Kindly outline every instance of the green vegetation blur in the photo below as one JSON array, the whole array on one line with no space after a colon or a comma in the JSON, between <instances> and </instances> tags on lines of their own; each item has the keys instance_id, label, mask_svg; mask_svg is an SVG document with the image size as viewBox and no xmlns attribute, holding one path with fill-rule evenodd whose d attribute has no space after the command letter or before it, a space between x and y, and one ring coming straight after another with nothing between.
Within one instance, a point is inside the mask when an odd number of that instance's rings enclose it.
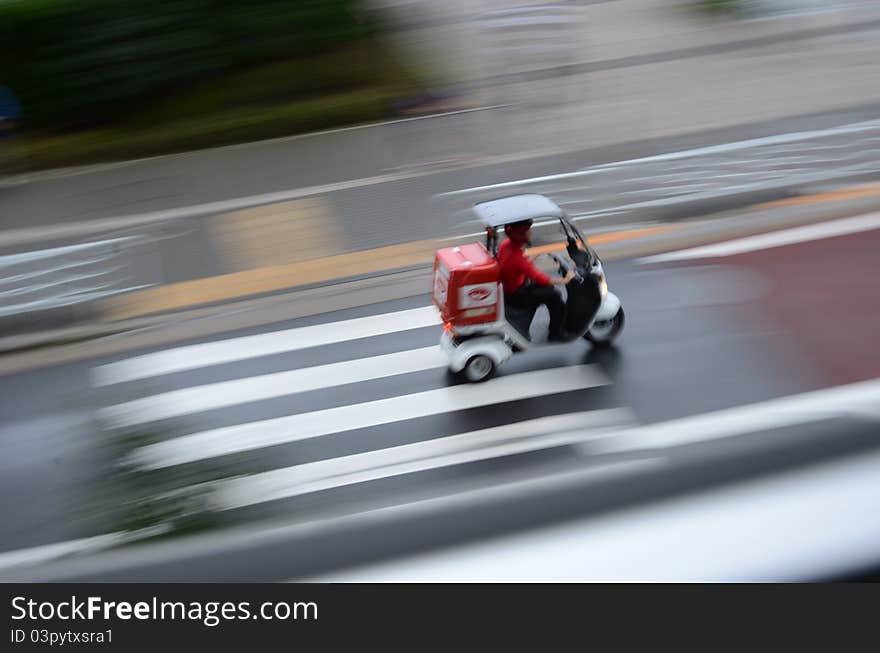
<instances>
[{"instance_id":1,"label":"green vegetation blur","mask_svg":"<svg viewBox=\"0 0 880 653\"><path fill-rule=\"evenodd\" d=\"M0 4L0 83L13 91L23 107L21 127L28 136L25 146L31 164L36 167L157 153L286 134L374 119L385 115L392 101L415 90L415 76L394 59L378 38L378 29L352 0L124 0L9 0Z\"/></svg>"}]
</instances>

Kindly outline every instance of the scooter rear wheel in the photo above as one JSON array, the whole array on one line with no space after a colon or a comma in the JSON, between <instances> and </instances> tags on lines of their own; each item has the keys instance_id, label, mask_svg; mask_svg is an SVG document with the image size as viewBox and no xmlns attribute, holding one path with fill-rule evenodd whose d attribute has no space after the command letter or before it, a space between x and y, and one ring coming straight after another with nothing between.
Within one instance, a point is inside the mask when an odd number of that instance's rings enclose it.
<instances>
[{"instance_id":1,"label":"scooter rear wheel","mask_svg":"<svg viewBox=\"0 0 880 653\"><path fill-rule=\"evenodd\" d=\"M461 376L467 381L473 383L481 382L490 378L495 370L495 364L491 357L481 354L477 354L468 360L461 372Z\"/></svg>"}]
</instances>

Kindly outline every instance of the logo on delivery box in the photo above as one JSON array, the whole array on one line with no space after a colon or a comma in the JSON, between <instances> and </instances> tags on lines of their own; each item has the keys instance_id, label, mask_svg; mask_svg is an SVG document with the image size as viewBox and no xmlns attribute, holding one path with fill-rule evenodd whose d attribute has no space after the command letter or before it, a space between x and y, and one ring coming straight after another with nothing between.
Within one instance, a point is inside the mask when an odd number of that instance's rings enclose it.
<instances>
[{"instance_id":1,"label":"logo on delivery box","mask_svg":"<svg viewBox=\"0 0 880 653\"><path fill-rule=\"evenodd\" d=\"M479 287L473 289L468 292L468 296L472 301L479 302L483 301L487 299L491 296L491 290L487 288Z\"/></svg>"},{"instance_id":2,"label":"logo on delivery box","mask_svg":"<svg viewBox=\"0 0 880 653\"><path fill-rule=\"evenodd\" d=\"M497 285L493 282L466 286L462 287L460 293L460 309L490 306L497 302Z\"/></svg>"}]
</instances>

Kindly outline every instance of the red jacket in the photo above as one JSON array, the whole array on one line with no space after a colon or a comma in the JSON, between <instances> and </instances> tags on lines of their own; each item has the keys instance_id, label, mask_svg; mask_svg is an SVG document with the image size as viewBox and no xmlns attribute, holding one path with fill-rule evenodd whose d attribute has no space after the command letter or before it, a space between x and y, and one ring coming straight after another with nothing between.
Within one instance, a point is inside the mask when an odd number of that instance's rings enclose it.
<instances>
[{"instance_id":1,"label":"red jacket","mask_svg":"<svg viewBox=\"0 0 880 653\"><path fill-rule=\"evenodd\" d=\"M542 286L551 286L551 278L536 268L532 261L525 254L523 248L515 244L508 238L500 244L497 256L500 268L500 274L505 294L511 294L521 287L527 279L531 279L535 284Z\"/></svg>"}]
</instances>

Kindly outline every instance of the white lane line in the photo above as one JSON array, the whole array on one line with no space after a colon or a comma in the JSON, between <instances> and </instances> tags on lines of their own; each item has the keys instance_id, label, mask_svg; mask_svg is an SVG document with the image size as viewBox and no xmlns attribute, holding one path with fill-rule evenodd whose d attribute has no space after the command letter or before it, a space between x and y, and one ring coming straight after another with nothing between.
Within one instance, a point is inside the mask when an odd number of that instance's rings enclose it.
<instances>
[{"instance_id":1,"label":"white lane line","mask_svg":"<svg viewBox=\"0 0 880 653\"><path fill-rule=\"evenodd\" d=\"M658 449L710 441L727 437L810 423L825 419L844 416L861 416L880 421L880 379L801 394L631 429L622 430L609 437L583 444L585 454L615 453Z\"/></svg>"},{"instance_id":2,"label":"white lane line","mask_svg":"<svg viewBox=\"0 0 880 653\"><path fill-rule=\"evenodd\" d=\"M754 251L861 232L880 228L880 212L865 215L777 231L709 245L656 255L639 259L639 263L646 264L729 256Z\"/></svg>"},{"instance_id":3,"label":"white lane line","mask_svg":"<svg viewBox=\"0 0 880 653\"><path fill-rule=\"evenodd\" d=\"M449 362L438 345L382 355L208 384L161 393L111 406L100 410L99 417L117 426L130 426L251 402L415 372L445 367Z\"/></svg>"},{"instance_id":4,"label":"white lane line","mask_svg":"<svg viewBox=\"0 0 880 653\"><path fill-rule=\"evenodd\" d=\"M756 147L860 132L875 129L880 125L880 121L872 120L828 129L789 133L679 151L598 165L581 171L523 179L464 189L440 194L436 197L452 197L464 194L489 190L497 190L524 185L586 176L624 166L644 163L661 162L746 149Z\"/></svg>"},{"instance_id":5,"label":"white lane line","mask_svg":"<svg viewBox=\"0 0 880 653\"><path fill-rule=\"evenodd\" d=\"M115 231L164 222L223 213L330 193L434 174L435 173L394 173L322 185L242 197L158 211L37 227L4 230L0 236L0 245L7 246L49 239L60 239L110 231Z\"/></svg>"},{"instance_id":6,"label":"white lane line","mask_svg":"<svg viewBox=\"0 0 880 653\"><path fill-rule=\"evenodd\" d=\"M440 324L439 312L432 306L272 332L174 348L134 357L97 367L92 370L92 382L94 386L103 386L247 359L370 337L388 334Z\"/></svg>"},{"instance_id":7,"label":"white lane line","mask_svg":"<svg viewBox=\"0 0 880 653\"><path fill-rule=\"evenodd\" d=\"M214 510L228 510L364 482L484 460L572 444L599 437L607 431L633 422L632 413L626 409L605 409L547 417L394 447L299 465L212 483L210 503Z\"/></svg>"},{"instance_id":8,"label":"white lane line","mask_svg":"<svg viewBox=\"0 0 880 653\"><path fill-rule=\"evenodd\" d=\"M130 462L147 468L156 469L338 433L473 408L607 385L610 381L597 365L579 365L500 377L479 385L460 385L389 398L215 429L187 435L143 447L134 452Z\"/></svg>"},{"instance_id":9,"label":"white lane line","mask_svg":"<svg viewBox=\"0 0 880 653\"><path fill-rule=\"evenodd\" d=\"M446 241L453 241L462 239L467 238L479 238L487 236L484 230L483 232L471 233L458 236L454 236L441 239L441 240Z\"/></svg>"},{"instance_id":10,"label":"white lane line","mask_svg":"<svg viewBox=\"0 0 880 653\"><path fill-rule=\"evenodd\" d=\"M583 171L580 171L522 179L482 186L463 189L439 194L436 196L440 198L447 197L453 197L465 194L490 190L500 190L506 188L572 178L582 177L596 173L614 164L605 164L605 165ZM622 164L626 162L620 162L617 164Z\"/></svg>"}]
</instances>

